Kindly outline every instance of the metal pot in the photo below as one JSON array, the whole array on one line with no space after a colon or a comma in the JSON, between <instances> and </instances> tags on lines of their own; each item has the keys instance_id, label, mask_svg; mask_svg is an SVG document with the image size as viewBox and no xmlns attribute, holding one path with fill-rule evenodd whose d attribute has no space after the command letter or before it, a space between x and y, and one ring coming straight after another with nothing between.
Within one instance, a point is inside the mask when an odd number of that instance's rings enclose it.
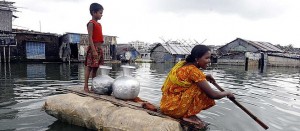
<instances>
[{"instance_id":1,"label":"metal pot","mask_svg":"<svg viewBox=\"0 0 300 131\"><path fill-rule=\"evenodd\" d=\"M105 66L101 66L99 67L101 71L101 75L98 76L94 78L93 77L92 86L93 84L92 88L96 94L105 95L111 95L112 91L112 86L114 79L109 76L108 77L109 72L112 68L113 67Z\"/></svg>"},{"instance_id":2,"label":"metal pot","mask_svg":"<svg viewBox=\"0 0 300 131\"><path fill-rule=\"evenodd\" d=\"M123 69L123 76L116 78L112 85L113 91L113 95L117 98L127 100L136 98L138 96L140 89L140 83L133 77L131 75L132 71L136 68L132 66L126 66L125 65L121 66Z\"/></svg>"}]
</instances>

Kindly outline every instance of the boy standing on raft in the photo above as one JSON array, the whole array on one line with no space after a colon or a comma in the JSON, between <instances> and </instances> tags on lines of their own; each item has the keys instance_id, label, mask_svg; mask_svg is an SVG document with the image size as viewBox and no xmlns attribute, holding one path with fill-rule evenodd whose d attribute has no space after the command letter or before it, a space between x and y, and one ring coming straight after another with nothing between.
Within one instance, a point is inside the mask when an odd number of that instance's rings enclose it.
<instances>
[{"instance_id":1,"label":"boy standing on raft","mask_svg":"<svg viewBox=\"0 0 300 131\"><path fill-rule=\"evenodd\" d=\"M92 20L89 21L87 25L88 35L89 41L89 45L87 49L87 54L85 60L85 78L84 91L87 92L91 92L88 87L88 82L91 71L92 73L92 78L94 78L100 65L104 63L103 54L103 50L102 52L101 46L104 41L102 32L102 28L101 24L97 22L97 21L101 19L102 15L104 9L103 6L97 3L92 3L90 6L90 13L92 17Z\"/></svg>"}]
</instances>

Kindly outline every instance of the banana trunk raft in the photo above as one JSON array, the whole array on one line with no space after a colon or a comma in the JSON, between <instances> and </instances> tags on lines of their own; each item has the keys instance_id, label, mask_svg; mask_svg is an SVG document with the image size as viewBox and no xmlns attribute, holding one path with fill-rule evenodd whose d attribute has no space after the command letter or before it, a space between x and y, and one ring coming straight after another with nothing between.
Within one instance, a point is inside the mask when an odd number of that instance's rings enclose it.
<instances>
[{"instance_id":1,"label":"banana trunk raft","mask_svg":"<svg viewBox=\"0 0 300 131\"><path fill-rule=\"evenodd\" d=\"M171 131L200 130L206 130L208 124L204 122L202 125L195 125L192 123L187 122L180 119L175 119L168 116L162 114L158 111L154 111L143 108L145 107L140 103L130 101L126 101L114 98L113 96L101 95L90 93L85 93L82 87L77 87L61 88L56 89L63 92L67 94L61 94L49 97L46 101L43 107L46 113L64 122L96 130L129 131Z\"/></svg>"}]
</instances>

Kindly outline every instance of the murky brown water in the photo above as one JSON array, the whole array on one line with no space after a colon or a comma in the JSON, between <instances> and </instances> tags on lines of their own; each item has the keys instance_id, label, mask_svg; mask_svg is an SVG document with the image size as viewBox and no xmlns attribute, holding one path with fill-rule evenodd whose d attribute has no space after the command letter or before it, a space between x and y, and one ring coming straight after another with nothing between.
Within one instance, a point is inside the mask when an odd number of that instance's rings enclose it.
<instances>
[{"instance_id":1,"label":"murky brown water","mask_svg":"<svg viewBox=\"0 0 300 131\"><path fill-rule=\"evenodd\" d=\"M60 93L55 90L55 86L83 85L84 75L84 64L78 64L5 64L1 63L0 68L0 130L65 130L80 131L88 129L63 123L46 114L41 108L47 96L54 95ZM224 89L232 91L236 96L238 101L269 126L271 131L280 131L285 130L292 131L296 131L300 130L300 125L299 121L300 115L300 68L268 67L264 73L260 73L256 68L244 72L244 67L236 66L219 66L213 67L205 72L213 75L217 81ZM198 116L211 124L209 127L211 131L219 130L226 131L249 131L264 130L259 125L240 109L230 101L226 99L217 100L217 105L205 111L201 112ZM174 64L172 63L139 63L141 64L132 64L137 67L133 75L140 81L141 85L140 97L155 104L159 104L161 93L160 89L167 74ZM114 68L109 75L114 78L121 74L120 64L109 64Z\"/></svg>"}]
</instances>

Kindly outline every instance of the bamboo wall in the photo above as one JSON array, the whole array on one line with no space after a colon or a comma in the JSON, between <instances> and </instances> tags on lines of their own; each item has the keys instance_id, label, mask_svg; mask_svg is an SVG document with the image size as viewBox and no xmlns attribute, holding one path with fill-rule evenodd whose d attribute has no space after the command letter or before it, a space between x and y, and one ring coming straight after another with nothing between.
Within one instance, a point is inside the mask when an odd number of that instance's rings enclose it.
<instances>
[{"instance_id":1,"label":"bamboo wall","mask_svg":"<svg viewBox=\"0 0 300 131\"><path fill-rule=\"evenodd\" d=\"M276 56L268 56L268 65L271 66L278 66L293 67L300 67L300 59L295 59L282 57Z\"/></svg>"}]
</instances>

